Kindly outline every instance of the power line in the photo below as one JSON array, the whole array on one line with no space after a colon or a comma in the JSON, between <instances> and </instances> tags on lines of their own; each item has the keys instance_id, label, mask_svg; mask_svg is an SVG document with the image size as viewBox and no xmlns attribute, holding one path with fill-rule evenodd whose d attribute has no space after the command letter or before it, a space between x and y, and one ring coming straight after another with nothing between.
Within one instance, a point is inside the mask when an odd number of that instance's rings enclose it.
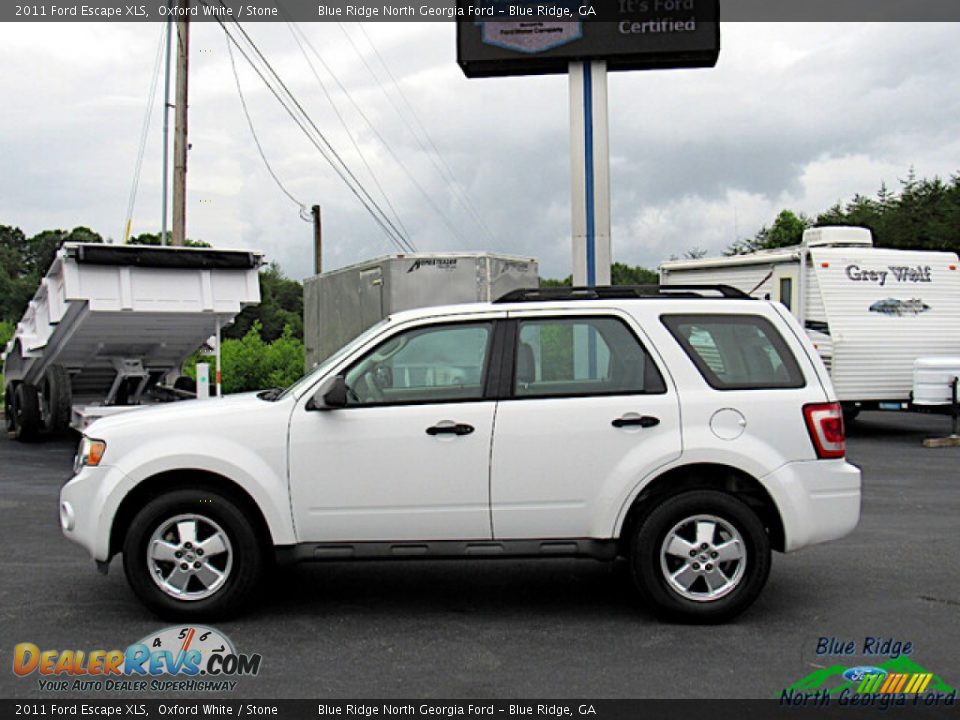
<instances>
[{"instance_id":1,"label":"power line","mask_svg":"<svg viewBox=\"0 0 960 720\"><path fill-rule=\"evenodd\" d=\"M241 25L235 19L233 23L262 64L267 69L262 69L234 36L219 17L214 18L240 53L254 70L277 100L335 172L357 198L391 242L404 252L413 250L412 244L396 227L352 172L303 108Z\"/></svg>"},{"instance_id":2,"label":"power line","mask_svg":"<svg viewBox=\"0 0 960 720\"><path fill-rule=\"evenodd\" d=\"M287 25L291 32L313 75L317 81L351 142L360 159L393 215L398 225L406 235L410 235L408 231L373 170L344 117L340 112L333 98L310 59L297 33L302 31L288 20Z\"/></svg>"},{"instance_id":3,"label":"power line","mask_svg":"<svg viewBox=\"0 0 960 720\"><path fill-rule=\"evenodd\" d=\"M378 217L385 226L390 228L395 238L399 240L406 251L414 251L413 246L405 235L401 233L345 162L300 103L289 89L240 23L234 19L234 24L275 79L286 95L319 138L331 155L326 155L321 149L321 153L331 166L358 197L365 200L364 204L371 213L376 212L375 217ZM217 0L225 8L223 0ZM329 156L335 157L336 163ZM321 146L317 145L319 151ZM352 183L348 181L347 176Z\"/></svg>"},{"instance_id":4,"label":"power line","mask_svg":"<svg viewBox=\"0 0 960 720\"><path fill-rule=\"evenodd\" d=\"M456 226L436 203L430 195L416 179L401 160L395 154L387 141L378 133L368 119L368 123L397 162L404 170L410 180L418 189L443 222L463 246L469 245L460 233ZM385 95L389 104L396 110L397 109L392 100L384 89L378 78L347 32L342 23L338 23L338 25L361 62L367 69L374 81ZM400 118L405 122L405 118Z\"/></svg>"},{"instance_id":5,"label":"power line","mask_svg":"<svg viewBox=\"0 0 960 720\"><path fill-rule=\"evenodd\" d=\"M273 169L266 156L255 129L242 89L230 39L225 36L225 41L241 105L254 141L260 156L270 175L279 188L300 210L299 217L307 222L311 222L306 206L290 193L283 184Z\"/></svg>"},{"instance_id":6,"label":"power line","mask_svg":"<svg viewBox=\"0 0 960 720\"><path fill-rule=\"evenodd\" d=\"M424 146L415 130L407 121L398 107L394 108L438 172L461 202L481 230L493 244L498 244L493 233L455 175L404 92L389 66L365 30L363 23L359 23L358 28L386 73L399 97L409 111L413 120L434 153L432 155ZM381 85L382 90L389 100L389 96ZM341 29L346 33L341 22Z\"/></svg>"},{"instance_id":7,"label":"power line","mask_svg":"<svg viewBox=\"0 0 960 720\"><path fill-rule=\"evenodd\" d=\"M166 32L165 26L161 34L155 60L153 72L141 133L131 188L129 196L125 223L123 232L124 244L128 243L131 232L133 213L137 196L149 130L154 107Z\"/></svg>"},{"instance_id":8,"label":"power line","mask_svg":"<svg viewBox=\"0 0 960 720\"><path fill-rule=\"evenodd\" d=\"M447 216L392 148L391 144L386 140L339 79L322 57L305 34L301 31L301 36L309 49L328 72L339 88L387 151L408 178L413 186L421 193L427 203L456 238L463 244L467 244L455 225Z\"/></svg>"}]
</instances>

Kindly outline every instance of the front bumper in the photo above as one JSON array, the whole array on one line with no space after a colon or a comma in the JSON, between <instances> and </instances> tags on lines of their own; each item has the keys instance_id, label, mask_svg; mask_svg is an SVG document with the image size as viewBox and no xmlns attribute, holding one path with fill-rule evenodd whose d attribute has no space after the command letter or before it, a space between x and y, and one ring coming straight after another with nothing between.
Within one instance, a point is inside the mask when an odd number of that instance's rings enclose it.
<instances>
[{"instance_id":1,"label":"front bumper","mask_svg":"<svg viewBox=\"0 0 960 720\"><path fill-rule=\"evenodd\" d=\"M62 487L60 495L60 513L61 527L65 537L85 548L96 562L106 562L110 555L110 532L113 518L117 510L115 500L117 493L113 492L117 487L129 483L128 478L115 467L101 466L97 467L85 467Z\"/></svg>"},{"instance_id":2,"label":"front bumper","mask_svg":"<svg viewBox=\"0 0 960 720\"><path fill-rule=\"evenodd\" d=\"M805 461L789 463L761 479L778 507L784 528L785 540L785 551L790 552L811 545L841 538L850 533L858 525L861 505L861 471L843 459Z\"/></svg>"}]
</instances>

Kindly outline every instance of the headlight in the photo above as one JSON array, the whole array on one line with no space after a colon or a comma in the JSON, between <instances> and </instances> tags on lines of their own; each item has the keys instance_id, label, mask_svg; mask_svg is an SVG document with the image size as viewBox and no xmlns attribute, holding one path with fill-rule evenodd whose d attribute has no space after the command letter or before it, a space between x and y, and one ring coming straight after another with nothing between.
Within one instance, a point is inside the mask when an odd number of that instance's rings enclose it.
<instances>
[{"instance_id":1,"label":"headlight","mask_svg":"<svg viewBox=\"0 0 960 720\"><path fill-rule=\"evenodd\" d=\"M103 440L92 439L85 436L81 440L74 463L74 474L78 473L84 466L98 466L102 459L106 448L106 444Z\"/></svg>"}]
</instances>

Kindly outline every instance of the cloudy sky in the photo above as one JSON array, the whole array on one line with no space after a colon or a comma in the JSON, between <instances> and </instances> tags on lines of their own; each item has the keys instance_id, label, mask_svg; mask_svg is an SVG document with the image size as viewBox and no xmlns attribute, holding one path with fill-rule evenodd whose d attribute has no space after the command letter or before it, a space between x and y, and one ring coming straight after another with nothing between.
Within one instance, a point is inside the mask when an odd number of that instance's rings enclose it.
<instances>
[{"instance_id":1,"label":"cloudy sky","mask_svg":"<svg viewBox=\"0 0 960 720\"><path fill-rule=\"evenodd\" d=\"M893 189L912 165L920 177L960 172L960 27L956 24L794 24L724 23L720 59L715 69L611 74L609 85L614 259L652 267L671 255L697 246L717 254L738 236L751 235L785 207L813 214L856 193L873 194L883 180ZM467 80L455 64L455 28L441 23L300 24L323 59L376 129L372 131L323 67L314 62L361 151L420 251L486 250L538 257L545 277L570 273L569 117L567 80L564 76ZM0 24L0 224L18 225L29 234L48 228L85 225L120 240L161 29L159 24ZM312 273L312 229L269 176L254 146L237 94L222 31L212 22L192 26L191 143L188 189L188 235L219 245L262 249L293 278ZM300 202L324 206L325 266L335 268L394 250L375 223L239 57L241 82L264 150L281 180ZM380 193L284 23L247 25L250 34L331 142L375 195ZM133 220L134 232L157 232L160 224L160 101L155 105ZM381 56L389 66L403 96L380 65ZM425 127L429 140L410 130Z\"/></svg>"}]
</instances>

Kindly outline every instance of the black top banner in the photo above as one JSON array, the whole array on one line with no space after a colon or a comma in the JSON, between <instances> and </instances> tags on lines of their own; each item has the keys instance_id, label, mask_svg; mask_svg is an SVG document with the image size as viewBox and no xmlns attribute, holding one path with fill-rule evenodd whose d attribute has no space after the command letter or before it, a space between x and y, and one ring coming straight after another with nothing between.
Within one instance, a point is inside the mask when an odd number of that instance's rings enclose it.
<instances>
[{"instance_id":1,"label":"black top banner","mask_svg":"<svg viewBox=\"0 0 960 720\"><path fill-rule=\"evenodd\" d=\"M192 21L253 22L395 21L448 21L487 22L497 21L589 23L594 22L622 22L625 17L640 15L668 16L685 10L699 0L554 0L479 0L463 2L452 0L192 0L186 10L173 0L39 0L35 2L0 2L0 22L65 22L130 21L153 22L186 16ZM891 22L922 21L960 21L960 2L955 0L783 0L720 0L720 11L724 21L745 22L759 21L804 22L886 21ZM567 9L570 15L558 15L557 7Z\"/></svg>"}]
</instances>

